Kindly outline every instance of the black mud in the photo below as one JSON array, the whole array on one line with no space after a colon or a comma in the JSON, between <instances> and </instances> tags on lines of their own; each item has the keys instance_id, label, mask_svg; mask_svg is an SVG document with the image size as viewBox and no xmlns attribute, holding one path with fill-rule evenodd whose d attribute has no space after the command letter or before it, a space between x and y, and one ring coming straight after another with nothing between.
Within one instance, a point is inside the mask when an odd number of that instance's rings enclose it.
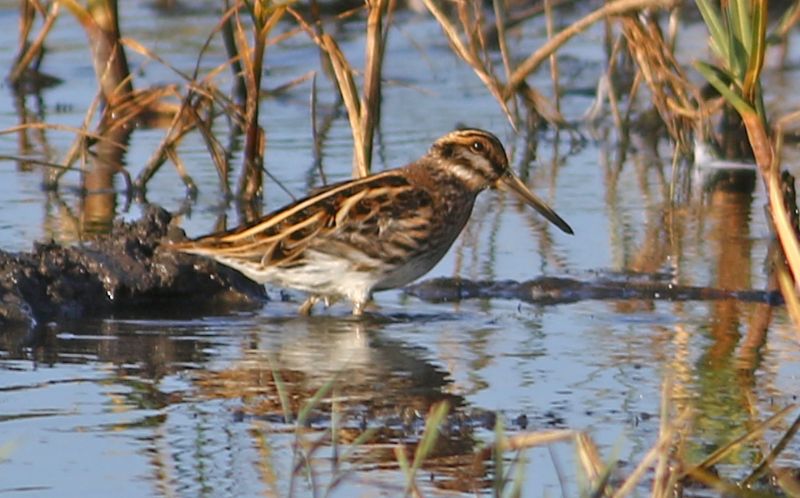
<instances>
[{"instance_id":1,"label":"black mud","mask_svg":"<svg viewBox=\"0 0 800 498\"><path fill-rule=\"evenodd\" d=\"M662 279L659 275L639 274L635 275L620 275L615 278L601 277L588 282L569 278L546 277L520 282L511 280L499 281L480 281L451 278L439 278L423 281L404 288L405 292L423 300L435 302L448 302L476 298L516 299L535 304L554 304L571 303L584 300L641 300L698 301L731 299L748 302L760 302L772 305L779 305L784 303L779 291L742 290L729 290L705 287L675 285L666 278Z\"/></svg>"},{"instance_id":2,"label":"black mud","mask_svg":"<svg viewBox=\"0 0 800 498\"><path fill-rule=\"evenodd\" d=\"M173 252L167 246L167 240L183 239L183 231L171 225L172 215L159 207L149 207L142 219L132 223L116 222L111 233L75 246L65 247L55 243L35 244L31 252L17 253L0 252L0 325L11 324L33 325L63 318L78 318L101 315L121 310L137 309L144 312L166 307L222 307L238 308L259 306L267 299L264 288L235 271L207 259Z\"/></svg>"}]
</instances>

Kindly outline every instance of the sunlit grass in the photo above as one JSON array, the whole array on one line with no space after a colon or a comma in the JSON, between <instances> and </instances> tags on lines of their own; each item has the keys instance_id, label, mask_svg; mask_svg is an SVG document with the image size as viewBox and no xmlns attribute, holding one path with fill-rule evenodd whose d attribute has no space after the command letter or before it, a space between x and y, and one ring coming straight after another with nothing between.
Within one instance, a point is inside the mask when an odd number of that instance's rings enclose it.
<instances>
[{"instance_id":1,"label":"sunlit grass","mask_svg":"<svg viewBox=\"0 0 800 498\"><path fill-rule=\"evenodd\" d=\"M774 429L790 414L797 411L799 405L789 405L703 458L698 464L685 461L683 446L693 438L692 409L685 409L677 415L671 401L672 381L663 382L660 427L657 439L627 474L623 475L614 458L602 457L590 433L569 429L508 432L500 418L496 423L493 440L478 448L468 461L487 460L491 461L488 491L495 497L521 497L533 480L543 478L541 473L529 474L529 451L539 448L548 450L564 495L569 496L579 482L580 496L608 496L616 498L642 495L643 489L650 488L649 497L658 498L680 495L699 486L736 496L752 496L771 497L792 492L800 487L796 479L779 469L769 470L795 436L800 424L800 416L795 420L759 464L753 467L746 478L735 481L720 475L716 467L742 446L757 443L767 430ZM341 449L336 437L340 414L331 398L341 380L331 379L305 401L296 416L286 415L286 422L294 426L294 443L293 472L288 485L288 496L294 496L297 478L303 479L315 495L326 496L353 479L357 482L367 479L363 473L358 473L360 461L375 450L373 439L378 435L375 428L367 429ZM436 495L420 475L422 468L428 468L432 479L438 464L437 449L442 442L441 432L451 423L452 409L447 402L439 402L432 405L426 417L423 431L415 439L394 444L395 468L404 484L396 496L424 497ZM330 406L331 424L321 437L307 439L307 417L312 410L326 411ZM571 479L562 474L551 447L565 443L573 445L574 457ZM326 445L333 450L333 475L323 483L318 475L321 458L317 453ZM774 489L755 481L766 472L773 472L777 477ZM273 371L280 400L288 397L277 372ZM367 480L371 485L393 489L396 483ZM262 445L268 445L269 433L261 431ZM284 496L274 487L275 496ZM272 470L265 475L277 475Z\"/></svg>"}]
</instances>

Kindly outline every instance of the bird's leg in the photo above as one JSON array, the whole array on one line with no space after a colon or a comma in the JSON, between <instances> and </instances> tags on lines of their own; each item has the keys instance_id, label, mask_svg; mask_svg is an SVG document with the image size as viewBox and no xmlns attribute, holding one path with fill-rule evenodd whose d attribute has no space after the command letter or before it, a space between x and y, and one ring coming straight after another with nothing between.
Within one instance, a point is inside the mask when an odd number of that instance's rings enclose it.
<instances>
[{"instance_id":1,"label":"bird's leg","mask_svg":"<svg viewBox=\"0 0 800 498\"><path fill-rule=\"evenodd\" d=\"M363 312L366 305L366 301L357 301L353 303L353 308L352 312L353 316L357 316L359 317L363 315Z\"/></svg>"},{"instance_id":2,"label":"bird's leg","mask_svg":"<svg viewBox=\"0 0 800 498\"><path fill-rule=\"evenodd\" d=\"M319 296L315 295L310 295L303 303L298 309L298 313L301 315L307 316L311 314L312 309L319 300Z\"/></svg>"}]
</instances>

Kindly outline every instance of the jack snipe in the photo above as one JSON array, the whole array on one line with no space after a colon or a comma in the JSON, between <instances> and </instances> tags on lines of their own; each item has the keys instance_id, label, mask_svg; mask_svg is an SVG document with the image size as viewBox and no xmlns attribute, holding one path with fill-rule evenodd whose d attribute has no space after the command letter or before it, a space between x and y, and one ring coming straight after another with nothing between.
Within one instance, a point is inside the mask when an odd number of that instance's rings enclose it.
<instances>
[{"instance_id":1,"label":"jack snipe","mask_svg":"<svg viewBox=\"0 0 800 498\"><path fill-rule=\"evenodd\" d=\"M253 223L229 231L211 234L192 241L173 245L176 250L210 257L241 272L258 283L270 283L307 292L311 295L299 310L305 315L321 297L327 301L344 297L353 302L353 315L360 315L373 292L404 286L426 273L443 257L468 221L477 195L489 187L512 191L566 233L573 234L569 225L541 200L535 196L511 170L502 144L493 134L477 129L464 129L448 134L436 141L426 155L403 167L332 185L267 215Z\"/></svg>"}]
</instances>

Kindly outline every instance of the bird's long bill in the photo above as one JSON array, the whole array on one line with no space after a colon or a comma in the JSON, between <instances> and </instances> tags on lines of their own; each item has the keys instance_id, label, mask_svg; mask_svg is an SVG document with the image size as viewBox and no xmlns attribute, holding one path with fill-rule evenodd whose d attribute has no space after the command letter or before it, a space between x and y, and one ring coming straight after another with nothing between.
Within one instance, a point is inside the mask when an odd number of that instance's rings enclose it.
<instances>
[{"instance_id":1,"label":"bird's long bill","mask_svg":"<svg viewBox=\"0 0 800 498\"><path fill-rule=\"evenodd\" d=\"M528 204L534 208L548 220L566 233L570 234L574 233L572 229L552 208L530 191L520 178L512 173L505 176L498 180L496 186L500 189L513 192L524 200Z\"/></svg>"}]
</instances>

